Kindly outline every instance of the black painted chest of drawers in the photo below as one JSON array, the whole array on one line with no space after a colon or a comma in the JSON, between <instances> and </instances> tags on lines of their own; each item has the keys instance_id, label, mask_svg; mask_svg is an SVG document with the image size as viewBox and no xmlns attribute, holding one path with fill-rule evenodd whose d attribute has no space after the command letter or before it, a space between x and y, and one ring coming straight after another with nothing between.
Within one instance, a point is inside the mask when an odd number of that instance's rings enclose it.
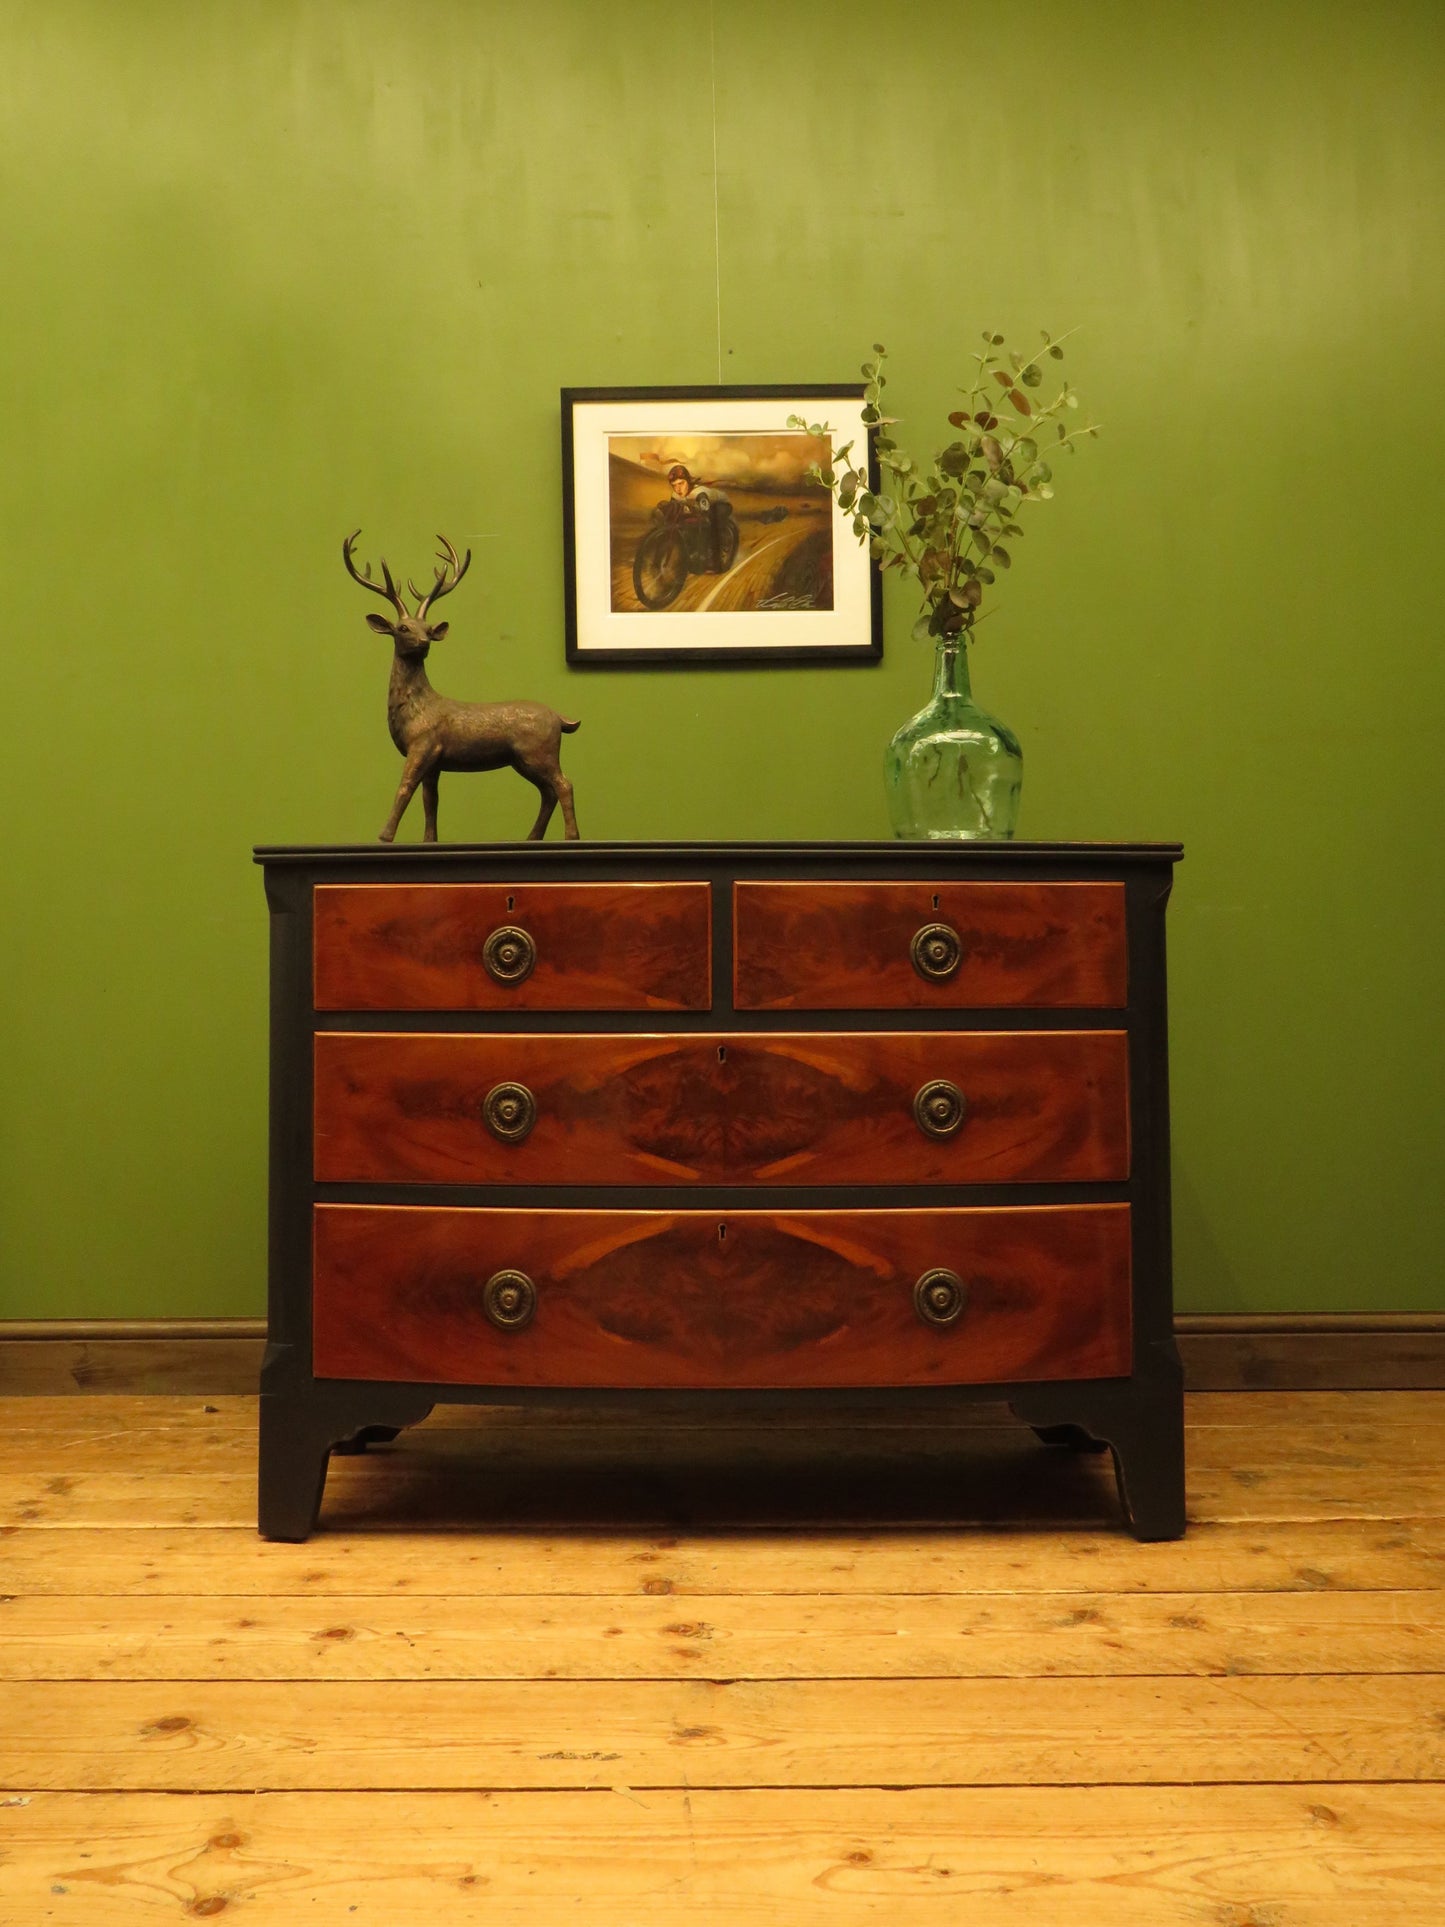
<instances>
[{"instance_id":1,"label":"black painted chest of drawers","mask_svg":"<svg viewBox=\"0 0 1445 1927\"><path fill-rule=\"evenodd\" d=\"M1183 1531L1182 1391L1171 1306L1164 921L1176 845L511 845L259 850L272 916L270 1318L262 1397L259 1527L270 1538L303 1539L315 1524L329 1453L415 1424L437 1401L816 1400L841 1391L878 1401L1004 1398L1051 1443L1112 1447L1126 1513L1140 1538Z\"/></svg>"}]
</instances>

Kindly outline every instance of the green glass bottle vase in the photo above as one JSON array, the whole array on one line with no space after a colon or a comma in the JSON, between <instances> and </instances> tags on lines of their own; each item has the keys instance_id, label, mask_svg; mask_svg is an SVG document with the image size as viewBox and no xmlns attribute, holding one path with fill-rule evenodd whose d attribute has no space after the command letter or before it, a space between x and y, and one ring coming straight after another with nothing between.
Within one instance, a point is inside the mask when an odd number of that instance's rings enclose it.
<instances>
[{"instance_id":1,"label":"green glass bottle vase","mask_svg":"<svg viewBox=\"0 0 1445 1927\"><path fill-rule=\"evenodd\" d=\"M933 691L929 703L897 731L885 753L885 775L889 813L896 838L917 840L1005 840L1013 838L1018 815L1022 776L1022 750L1011 729L978 707L972 698L966 646L956 636L937 642Z\"/></svg>"}]
</instances>

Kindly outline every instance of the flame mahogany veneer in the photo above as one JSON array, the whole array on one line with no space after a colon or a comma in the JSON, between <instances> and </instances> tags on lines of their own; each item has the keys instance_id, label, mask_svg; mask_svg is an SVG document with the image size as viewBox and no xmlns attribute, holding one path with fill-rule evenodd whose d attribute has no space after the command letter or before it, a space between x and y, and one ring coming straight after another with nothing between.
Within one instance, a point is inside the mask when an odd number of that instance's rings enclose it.
<instances>
[{"instance_id":1,"label":"flame mahogany veneer","mask_svg":"<svg viewBox=\"0 0 1445 1927\"><path fill-rule=\"evenodd\" d=\"M319 887L315 894L314 974L316 1010L456 1010L695 1011L710 1008L710 889L707 883L533 885L517 884L411 884ZM482 962L486 938L501 925L523 926L536 942L537 961L529 977L517 984L498 984Z\"/></svg>"},{"instance_id":2,"label":"flame mahogany veneer","mask_svg":"<svg viewBox=\"0 0 1445 1927\"><path fill-rule=\"evenodd\" d=\"M1050 1444L1111 1447L1125 1513L1140 1539L1183 1531L1182 1379L1171 1326L1164 916L1177 845L598 845L574 844L260 850L272 916L271 1286L261 1405L260 1528L268 1538L305 1539L316 1522L330 1452L392 1438L439 1400L596 1402L635 1396L761 1401L1002 1398Z\"/></svg>"},{"instance_id":3,"label":"flame mahogany veneer","mask_svg":"<svg viewBox=\"0 0 1445 1927\"><path fill-rule=\"evenodd\" d=\"M823 1034L476 1035L326 1033L315 1039L315 1176L322 1181L523 1184L829 1184L1124 1180L1128 1177L1127 1038L1119 1031L967 1033L925 1032ZM482 1098L498 1082L524 1082L537 1101L537 1123L521 1142L499 1141L482 1122ZM953 1136L937 1141L921 1131L911 1109L917 1090L939 1077L955 1082L966 1099L965 1121Z\"/></svg>"},{"instance_id":4,"label":"flame mahogany veneer","mask_svg":"<svg viewBox=\"0 0 1445 1927\"><path fill-rule=\"evenodd\" d=\"M717 1388L896 1386L1109 1376L1129 1371L1129 1213L1126 1205L984 1210L743 1212L528 1211L322 1205L316 1213L316 1364L326 1376L528 1386ZM523 1268L537 1287L537 1312L522 1331L495 1330L481 1308L484 1281L502 1268ZM916 1278L937 1265L956 1271L968 1289L967 1310L942 1332L920 1322L911 1298Z\"/></svg>"},{"instance_id":5,"label":"flame mahogany veneer","mask_svg":"<svg viewBox=\"0 0 1445 1927\"><path fill-rule=\"evenodd\" d=\"M739 1010L817 1010L1122 1007L1128 998L1124 886L1119 883L934 882L803 883L739 882L734 887L735 1004ZM943 983L924 980L911 964L910 940L921 925L944 922L961 938L962 960L955 974Z\"/></svg>"}]
</instances>

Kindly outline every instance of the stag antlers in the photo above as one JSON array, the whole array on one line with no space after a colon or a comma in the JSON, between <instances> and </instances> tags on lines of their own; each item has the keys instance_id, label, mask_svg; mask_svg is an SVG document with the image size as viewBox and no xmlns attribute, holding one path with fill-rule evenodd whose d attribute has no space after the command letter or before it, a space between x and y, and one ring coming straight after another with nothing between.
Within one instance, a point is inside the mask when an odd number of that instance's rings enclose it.
<instances>
[{"instance_id":1,"label":"stag antlers","mask_svg":"<svg viewBox=\"0 0 1445 1927\"><path fill-rule=\"evenodd\" d=\"M414 620L424 621L431 605L455 589L471 564L472 554L470 548L460 560L453 546L447 538L439 534L437 538L446 553L437 555L441 566L436 572L433 586L425 594L409 579L406 586L418 602ZM401 620L411 616L390 572L384 556L380 560L383 583L373 581L370 563L365 564L362 572L358 572L353 557L354 545L361 532L360 527L342 541L343 561L349 574L361 586L389 601Z\"/></svg>"}]
</instances>

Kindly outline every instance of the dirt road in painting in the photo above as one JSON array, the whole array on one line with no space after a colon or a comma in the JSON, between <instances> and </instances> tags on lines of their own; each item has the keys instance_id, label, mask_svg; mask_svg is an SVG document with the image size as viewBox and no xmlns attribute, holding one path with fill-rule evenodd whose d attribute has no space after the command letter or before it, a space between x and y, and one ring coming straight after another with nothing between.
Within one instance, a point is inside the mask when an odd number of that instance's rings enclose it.
<instances>
[{"instance_id":1,"label":"dirt road in painting","mask_svg":"<svg viewBox=\"0 0 1445 1927\"><path fill-rule=\"evenodd\" d=\"M740 539L737 557L727 574L691 574L674 602L663 612L646 611L636 596L632 572L636 543L651 524L641 519L636 527L613 531L612 606L615 611L666 614L683 612L752 610L766 613L771 602L781 615L798 606L820 606L814 598L821 578L827 588L820 605L831 608L831 522L806 514L780 521L764 521L744 513L738 516Z\"/></svg>"}]
</instances>

